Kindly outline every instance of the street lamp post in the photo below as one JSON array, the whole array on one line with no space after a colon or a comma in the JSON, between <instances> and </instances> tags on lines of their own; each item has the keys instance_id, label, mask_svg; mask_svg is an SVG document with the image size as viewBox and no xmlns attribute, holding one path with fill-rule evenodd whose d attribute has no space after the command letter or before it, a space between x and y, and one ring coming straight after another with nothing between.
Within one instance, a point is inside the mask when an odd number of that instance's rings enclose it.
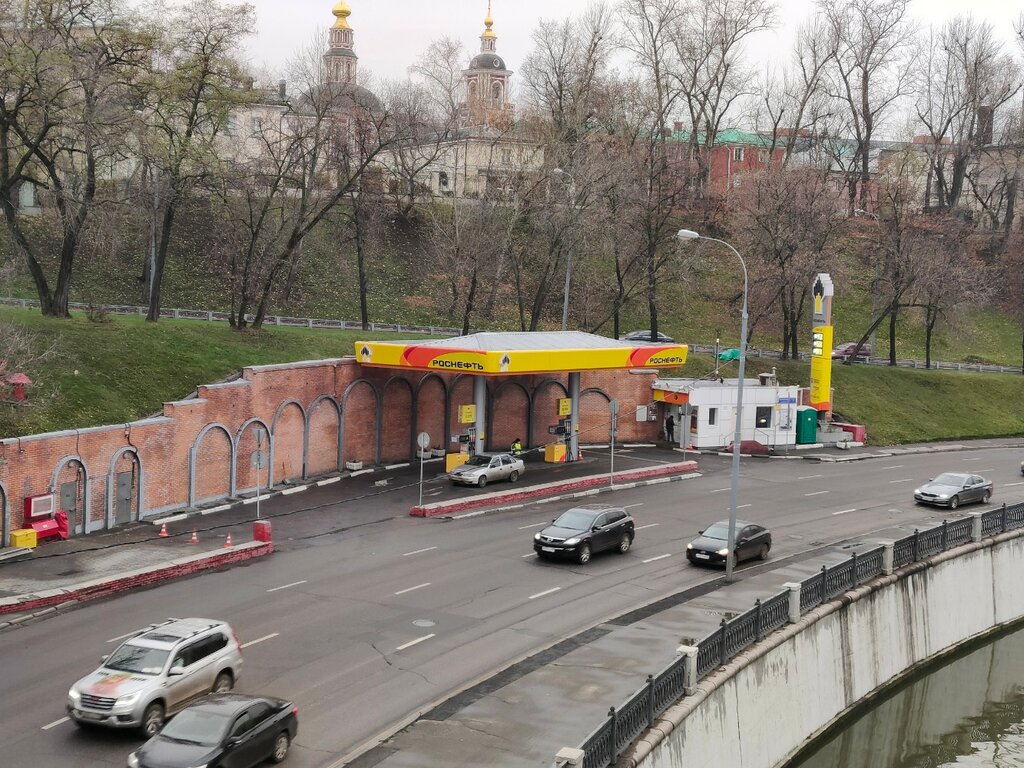
<instances>
[{"instance_id":1,"label":"street lamp post","mask_svg":"<svg viewBox=\"0 0 1024 768\"><path fill-rule=\"evenodd\" d=\"M748 278L745 262L737 250L729 243L719 239L703 236L692 230L682 229L676 234L679 241L700 239L718 243L727 246L740 261L743 271L743 290L741 322L739 368L738 375L736 416L732 458L730 497L729 528L727 541L726 578L727 583L733 581L733 572L735 564L735 552L738 484L742 420L742 403L745 372L746 346L748 323Z\"/></svg>"},{"instance_id":2,"label":"street lamp post","mask_svg":"<svg viewBox=\"0 0 1024 768\"><path fill-rule=\"evenodd\" d=\"M570 249L567 255L567 262L563 298L562 331L567 331L569 300L571 283L572 265L572 250ZM575 197L575 180L573 174L560 168L555 168L552 172L554 176L567 180L568 185L569 203L570 211Z\"/></svg>"}]
</instances>

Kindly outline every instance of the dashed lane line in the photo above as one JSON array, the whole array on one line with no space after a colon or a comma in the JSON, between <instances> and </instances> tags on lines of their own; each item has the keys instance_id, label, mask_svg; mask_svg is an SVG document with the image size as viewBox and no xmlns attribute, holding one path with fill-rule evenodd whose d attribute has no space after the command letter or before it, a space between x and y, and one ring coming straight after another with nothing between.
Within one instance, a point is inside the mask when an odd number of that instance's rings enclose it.
<instances>
[{"instance_id":1,"label":"dashed lane line","mask_svg":"<svg viewBox=\"0 0 1024 768\"><path fill-rule=\"evenodd\" d=\"M239 646L243 649L276 637L279 636L280 633L275 632L259 638L244 643Z\"/></svg>"},{"instance_id":2,"label":"dashed lane line","mask_svg":"<svg viewBox=\"0 0 1024 768\"><path fill-rule=\"evenodd\" d=\"M543 522L531 524L519 527L518 530L524 530L532 528L544 526L549 524L548 521L543 521Z\"/></svg>"},{"instance_id":3,"label":"dashed lane line","mask_svg":"<svg viewBox=\"0 0 1024 768\"><path fill-rule=\"evenodd\" d=\"M891 484L901 483L908 482L913 482L913 478L904 478L906 479L892 480L888 482Z\"/></svg>"},{"instance_id":4,"label":"dashed lane line","mask_svg":"<svg viewBox=\"0 0 1024 768\"><path fill-rule=\"evenodd\" d=\"M436 633L432 633L416 639L399 646L394 650L401 651L407 649L432 638L436 636Z\"/></svg>"},{"instance_id":5,"label":"dashed lane line","mask_svg":"<svg viewBox=\"0 0 1024 768\"><path fill-rule=\"evenodd\" d=\"M273 588L267 589L266 592L270 593L282 590L301 585L307 583L307 579L295 582Z\"/></svg>"},{"instance_id":6,"label":"dashed lane line","mask_svg":"<svg viewBox=\"0 0 1024 768\"><path fill-rule=\"evenodd\" d=\"M646 559L641 562L645 563L645 564L660 560L671 557L671 553L658 556Z\"/></svg>"},{"instance_id":7,"label":"dashed lane line","mask_svg":"<svg viewBox=\"0 0 1024 768\"><path fill-rule=\"evenodd\" d=\"M64 723L69 722L70 718L66 716L59 719L41 727L41 730L48 730L53 728Z\"/></svg>"},{"instance_id":8,"label":"dashed lane line","mask_svg":"<svg viewBox=\"0 0 1024 768\"><path fill-rule=\"evenodd\" d=\"M842 510L832 513L832 516L836 516L851 513L857 511L857 508L849 508L851 509Z\"/></svg>"},{"instance_id":9,"label":"dashed lane line","mask_svg":"<svg viewBox=\"0 0 1024 768\"><path fill-rule=\"evenodd\" d=\"M408 588L394 592L394 595L397 596L405 594L431 585L431 583L427 582Z\"/></svg>"},{"instance_id":10,"label":"dashed lane line","mask_svg":"<svg viewBox=\"0 0 1024 768\"><path fill-rule=\"evenodd\" d=\"M539 593L529 596L529 600L536 599L553 593L561 590L561 587L555 587Z\"/></svg>"},{"instance_id":11,"label":"dashed lane line","mask_svg":"<svg viewBox=\"0 0 1024 768\"><path fill-rule=\"evenodd\" d=\"M438 549L437 545L432 547L429 547L405 553L403 553L403 557L422 553Z\"/></svg>"},{"instance_id":12,"label":"dashed lane line","mask_svg":"<svg viewBox=\"0 0 1024 768\"><path fill-rule=\"evenodd\" d=\"M815 474L817 475L803 476L796 478L799 480L803 480L814 479L823 477L823 475L819 474Z\"/></svg>"},{"instance_id":13,"label":"dashed lane line","mask_svg":"<svg viewBox=\"0 0 1024 768\"><path fill-rule=\"evenodd\" d=\"M806 493L804 495L805 497L821 495L830 493L831 492L827 490L823 490L821 491Z\"/></svg>"},{"instance_id":14,"label":"dashed lane line","mask_svg":"<svg viewBox=\"0 0 1024 768\"><path fill-rule=\"evenodd\" d=\"M640 526L636 526L634 530L641 530L658 526L661 524L657 523L650 523L652 524L647 524Z\"/></svg>"},{"instance_id":15,"label":"dashed lane line","mask_svg":"<svg viewBox=\"0 0 1024 768\"><path fill-rule=\"evenodd\" d=\"M632 504L626 505L622 508L627 509L642 506L644 505L644 502L639 502Z\"/></svg>"}]
</instances>

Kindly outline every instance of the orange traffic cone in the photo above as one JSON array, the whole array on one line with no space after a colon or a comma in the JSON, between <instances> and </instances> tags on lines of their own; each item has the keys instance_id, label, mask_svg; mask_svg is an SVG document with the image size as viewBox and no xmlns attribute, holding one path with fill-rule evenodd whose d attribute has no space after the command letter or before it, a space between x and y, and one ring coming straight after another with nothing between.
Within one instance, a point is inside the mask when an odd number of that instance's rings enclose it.
<instances>
[{"instance_id":1,"label":"orange traffic cone","mask_svg":"<svg viewBox=\"0 0 1024 768\"><path fill-rule=\"evenodd\" d=\"M233 546L232 542L232 538L230 532L229 532L226 539L224 546L225 548L229 548Z\"/></svg>"},{"instance_id":2,"label":"orange traffic cone","mask_svg":"<svg viewBox=\"0 0 1024 768\"><path fill-rule=\"evenodd\" d=\"M168 532L166 523L163 523L159 532L159 537L170 537Z\"/></svg>"},{"instance_id":3,"label":"orange traffic cone","mask_svg":"<svg viewBox=\"0 0 1024 768\"><path fill-rule=\"evenodd\" d=\"M190 539L190 543L194 544L198 544L199 542L195 528L192 533L192 535Z\"/></svg>"}]
</instances>

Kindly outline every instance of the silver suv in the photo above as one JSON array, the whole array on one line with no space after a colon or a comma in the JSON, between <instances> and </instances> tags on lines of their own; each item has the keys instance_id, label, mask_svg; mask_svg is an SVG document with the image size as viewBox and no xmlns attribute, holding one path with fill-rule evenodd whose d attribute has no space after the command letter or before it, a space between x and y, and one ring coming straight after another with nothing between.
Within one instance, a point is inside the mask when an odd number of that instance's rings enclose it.
<instances>
[{"instance_id":1,"label":"silver suv","mask_svg":"<svg viewBox=\"0 0 1024 768\"><path fill-rule=\"evenodd\" d=\"M241 647L236 635L225 622L199 618L171 619L145 628L122 644L111 654L102 658L102 666L73 685L68 692L66 707L69 717L78 725L96 725L119 728L137 728L148 738L158 733L165 719L209 692L224 692L230 690L237 680L242 662Z\"/></svg>"}]
</instances>

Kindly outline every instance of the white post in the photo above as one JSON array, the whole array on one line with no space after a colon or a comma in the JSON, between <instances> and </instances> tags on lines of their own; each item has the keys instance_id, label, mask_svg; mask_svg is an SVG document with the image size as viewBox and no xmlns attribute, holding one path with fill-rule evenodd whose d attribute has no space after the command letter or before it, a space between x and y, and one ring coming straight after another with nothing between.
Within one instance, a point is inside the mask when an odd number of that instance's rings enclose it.
<instances>
[{"instance_id":1,"label":"white post","mask_svg":"<svg viewBox=\"0 0 1024 768\"><path fill-rule=\"evenodd\" d=\"M801 582L789 582L782 585L789 590L789 602L788 619L790 623L796 623L800 620L801 612L800 614Z\"/></svg>"},{"instance_id":2,"label":"white post","mask_svg":"<svg viewBox=\"0 0 1024 768\"><path fill-rule=\"evenodd\" d=\"M692 695L695 691L697 679L697 664L698 646L680 645L677 649L677 655L685 655L683 680L684 692L687 696Z\"/></svg>"}]
</instances>

